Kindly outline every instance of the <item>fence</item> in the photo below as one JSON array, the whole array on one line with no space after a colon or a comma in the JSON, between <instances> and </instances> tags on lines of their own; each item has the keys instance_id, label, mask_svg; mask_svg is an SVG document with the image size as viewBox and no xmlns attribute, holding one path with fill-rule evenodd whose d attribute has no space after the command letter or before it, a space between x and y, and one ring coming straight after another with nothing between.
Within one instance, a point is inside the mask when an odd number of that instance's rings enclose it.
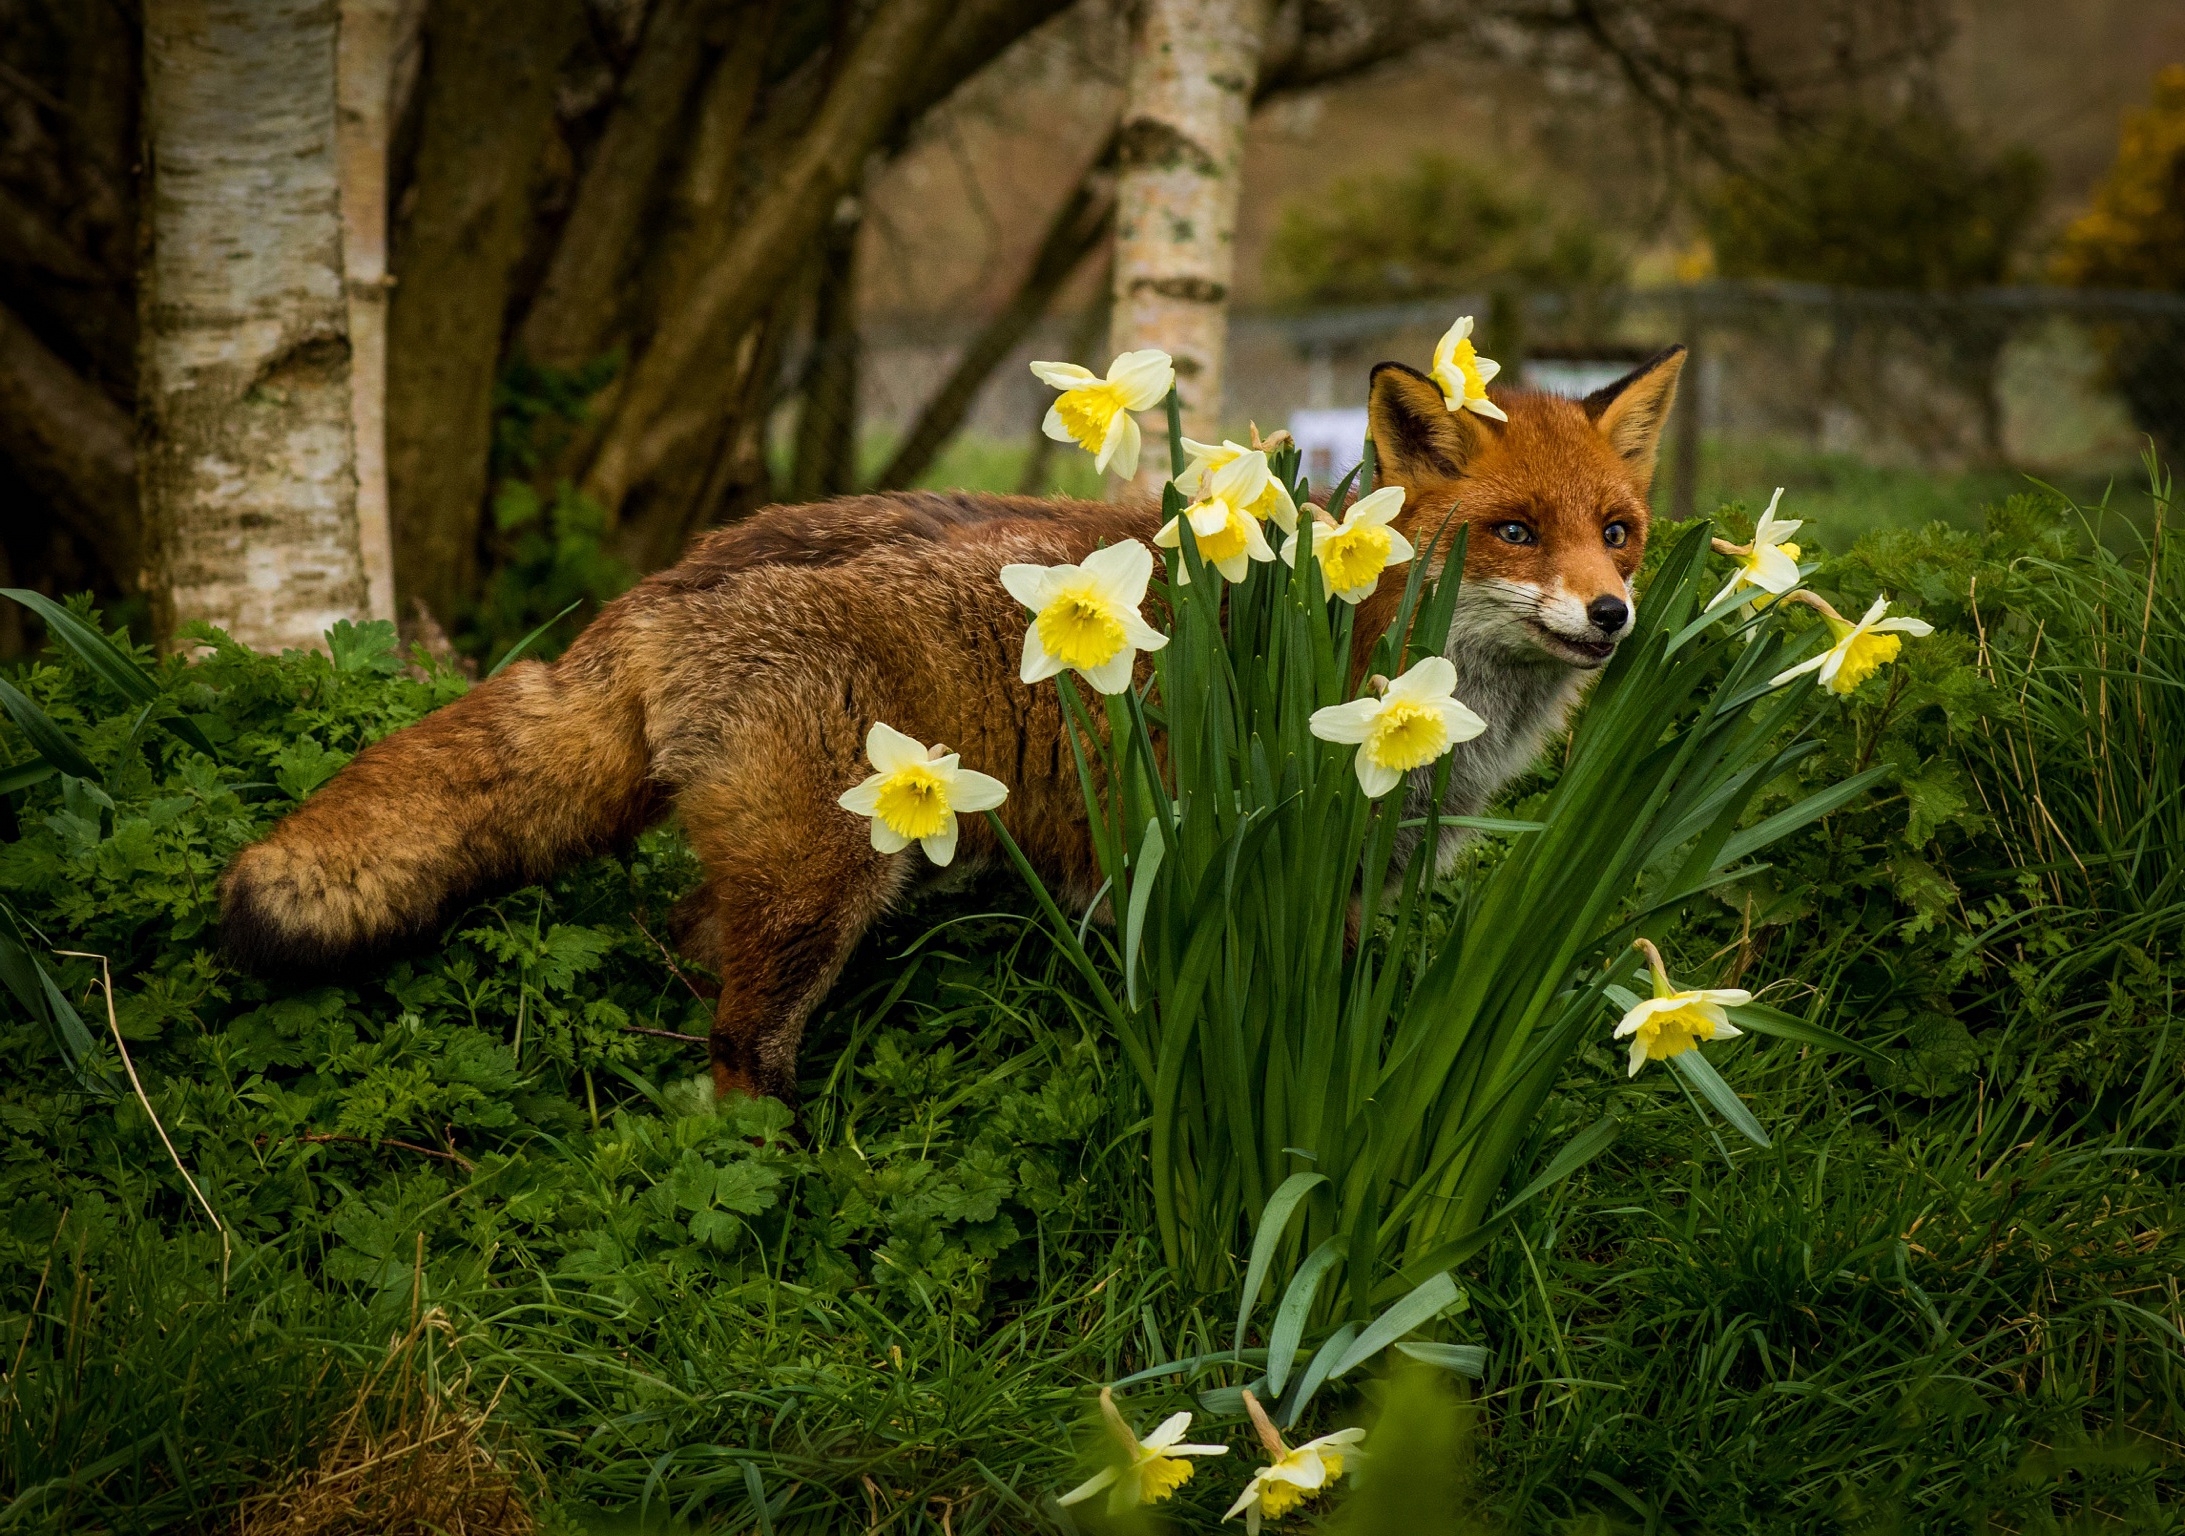
<instances>
[{"instance_id":1,"label":"fence","mask_svg":"<svg viewBox=\"0 0 2185 1536\"><path fill-rule=\"evenodd\" d=\"M1431 302L1295 314L1239 313L1231 326L1227 416L1234 425L1286 426L1298 412L1362 407L1371 365L1390 357L1424 367L1436 338L1456 314L1481 315L1485 345L1519 383L1578 394L1663 345L1683 341L1693 352L1664 470L1666 503L1680 512L1787 479L1854 487L1863 475L1932 480L1969 476L1982 487L2003 487L2027 472L2097 490L2104 477L2132 473L2149 432L2168 454L2185 447L2185 295L2020 287L1933 294L1726 281L1606 292L1455 295ZM958 451L927 480L991 483L1022 458L1051 396L1024 367L1031 357L1064 357L1089 328L1067 316L1045 323L992 374L966 419ZM875 327L862 338L860 410L867 443L882 444L904 431L950 367L970 329L931 324Z\"/></svg>"}]
</instances>

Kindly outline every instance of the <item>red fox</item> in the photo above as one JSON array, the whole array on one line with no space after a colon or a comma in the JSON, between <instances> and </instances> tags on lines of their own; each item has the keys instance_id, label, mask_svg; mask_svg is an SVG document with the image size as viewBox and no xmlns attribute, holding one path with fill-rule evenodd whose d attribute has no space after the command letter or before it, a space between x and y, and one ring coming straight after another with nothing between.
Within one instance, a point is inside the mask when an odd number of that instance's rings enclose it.
<instances>
[{"instance_id":1,"label":"red fox","mask_svg":"<svg viewBox=\"0 0 2185 1536\"><path fill-rule=\"evenodd\" d=\"M520 662L419 723L375 743L229 866L220 883L224 940L240 962L263 971L324 971L427 939L465 904L612 848L673 811L705 871L682 914L682 947L722 977L710 1049L716 1089L792 1099L803 1024L870 923L910 894L927 868L917 852L882 855L836 798L865 775L861 744L874 721L941 743L1010 789L1001 819L1059 896L1082 907L1096 898L1095 860L1056 688L1018 681L1025 614L999 580L1003 565L1074 563L1103 543L1154 536L1157 505L951 493L895 493L772 508L697 540L685 558L610 604L555 663ZM1485 734L1456 748L1450 810L1475 813L1528 762L1632 623L1631 577L1643 556L1656 447L1685 354L1673 347L1583 401L1507 389L1494 392L1506 421L1449 409L1432 379L1390 362L1372 372L1369 419L1380 481L1406 489L1397 527L1423 549L1452 511L1472 530L1450 650L1461 699L1488 722ZM1402 584L1396 571L1358 609L1361 648L1393 621ZM1000 853L982 820L965 817L959 859L974 868Z\"/></svg>"}]
</instances>

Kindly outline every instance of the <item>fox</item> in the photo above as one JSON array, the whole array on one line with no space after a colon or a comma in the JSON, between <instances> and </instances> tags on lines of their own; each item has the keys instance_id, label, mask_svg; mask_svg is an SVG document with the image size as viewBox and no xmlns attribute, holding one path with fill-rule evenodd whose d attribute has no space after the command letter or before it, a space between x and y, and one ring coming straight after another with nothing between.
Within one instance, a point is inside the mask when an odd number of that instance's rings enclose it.
<instances>
[{"instance_id":1,"label":"fox","mask_svg":"<svg viewBox=\"0 0 2185 1536\"><path fill-rule=\"evenodd\" d=\"M695 539L683 558L608 604L556 661L517 661L429 716L372 744L228 865L218 885L223 942L238 965L267 976L335 975L428 942L466 906L616 848L673 814L699 861L701 880L676 913L677 947L720 979L708 1045L714 1091L794 1102L804 1025L870 926L930 888L936 875L915 850L883 855L836 797L864 776L865 734L876 721L948 748L1010 789L997 815L1052 892L1082 911L1099 899L1093 842L1058 690L1018 680L1025 613L1001 585L1003 565L1075 563L1101 545L1154 539L1159 503L919 490L772 507ZM1470 529L1446 651L1458 674L1456 696L1487 722L1485 733L1455 747L1445 809L1474 815L1537 756L1632 626L1658 443L1686 353L1672 346L1583 399L1497 386L1502 421L1450 407L1431 377L1390 361L1370 372L1368 418L1377 483L1405 489L1397 526L1438 568L1457 523ZM1358 655L1398 618L1402 583L1395 571L1357 609ZM975 874L1003 853L981 818L963 817L956 864ZM1430 770L1419 770L1406 794L1430 797Z\"/></svg>"}]
</instances>

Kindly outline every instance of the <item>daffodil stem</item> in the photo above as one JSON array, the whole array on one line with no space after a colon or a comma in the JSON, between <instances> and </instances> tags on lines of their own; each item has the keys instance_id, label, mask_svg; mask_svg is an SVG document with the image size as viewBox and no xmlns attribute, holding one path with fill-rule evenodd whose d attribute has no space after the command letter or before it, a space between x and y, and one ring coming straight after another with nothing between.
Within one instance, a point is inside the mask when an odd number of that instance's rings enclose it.
<instances>
[{"instance_id":1,"label":"daffodil stem","mask_svg":"<svg viewBox=\"0 0 2185 1536\"><path fill-rule=\"evenodd\" d=\"M1128 1030L1128 1017L1100 976L1090 957L1077 939L1073 926L1064 916L1022 850L1005 828L996 812L988 810L984 814L997 839L1006 850L1034 895L1065 953L1087 981L1103 1010L1119 1030Z\"/></svg>"},{"instance_id":2,"label":"daffodil stem","mask_svg":"<svg viewBox=\"0 0 2185 1536\"><path fill-rule=\"evenodd\" d=\"M1651 941L1644 937L1636 937L1632 942L1632 946L1642 951L1647 959L1659 990L1663 992L1670 990L1666 969L1659 951Z\"/></svg>"}]
</instances>

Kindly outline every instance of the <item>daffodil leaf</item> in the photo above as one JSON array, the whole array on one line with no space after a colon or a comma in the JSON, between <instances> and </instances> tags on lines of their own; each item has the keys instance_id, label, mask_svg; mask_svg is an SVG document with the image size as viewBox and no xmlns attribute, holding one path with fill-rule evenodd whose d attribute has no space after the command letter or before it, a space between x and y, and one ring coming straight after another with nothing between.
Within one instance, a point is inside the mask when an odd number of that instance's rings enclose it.
<instances>
[{"instance_id":1,"label":"daffodil leaf","mask_svg":"<svg viewBox=\"0 0 2185 1536\"><path fill-rule=\"evenodd\" d=\"M1262 1211L1247 1272L1234 1335L1234 1349L1242 1351L1249 1319L1273 1261L1275 1253L1298 1206L1315 1187L1328 1182L1324 1175L1304 1170L1289 1176L1275 1191Z\"/></svg>"},{"instance_id":2,"label":"daffodil leaf","mask_svg":"<svg viewBox=\"0 0 2185 1536\"><path fill-rule=\"evenodd\" d=\"M1758 1146L1768 1149L1772 1144L1752 1112L1722 1078L1699 1050L1692 1049L1669 1058L1669 1064L1732 1126Z\"/></svg>"},{"instance_id":3,"label":"daffodil leaf","mask_svg":"<svg viewBox=\"0 0 2185 1536\"><path fill-rule=\"evenodd\" d=\"M1249 1365L1263 1364L1268 1351L1256 1348L1239 1351L1223 1351L1199 1354L1147 1367L1110 1383L1111 1388L1119 1391L1128 1387L1169 1376L1188 1375L1217 1366L1241 1363Z\"/></svg>"},{"instance_id":4,"label":"daffodil leaf","mask_svg":"<svg viewBox=\"0 0 2185 1536\"><path fill-rule=\"evenodd\" d=\"M1399 1352L1409 1357L1473 1379L1484 1378L1489 1352L1482 1346L1448 1344L1404 1340L1392 1346Z\"/></svg>"},{"instance_id":5,"label":"daffodil leaf","mask_svg":"<svg viewBox=\"0 0 2185 1536\"><path fill-rule=\"evenodd\" d=\"M1328 1238L1305 1260L1283 1295L1269 1339L1267 1374L1270 1391L1278 1396L1286 1385L1310 1310L1326 1273L1342 1258L1343 1242L1340 1236Z\"/></svg>"},{"instance_id":6,"label":"daffodil leaf","mask_svg":"<svg viewBox=\"0 0 2185 1536\"><path fill-rule=\"evenodd\" d=\"M1738 1027L1752 1034L1766 1035L1852 1054L1872 1065L1885 1061L1882 1053L1842 1034L1761 1003L1725 1007L1725 1012Z\"/></svg>"},{"instance_id":7,"label":"daffodil leaf","mask_svg":"<svg viewBox=\"0 0 2185 1536\"><path fill-rule=\"evenodd\" d=\"M1138 855L1131 871L1131 887L1127 911L1124 940L1124 962L1127 1003L1133 1008L1140 1006L1139 961L1143 944L1146 912L1156 886L1156 876L1166 852L1166 841L1162 834L1160 817L1149 817Z\"/></svg>"},{"instance_id":8,"label":"daffodil leaf","mask_svg":"<svg viewBox=\"0 0 2185 1536\"><path fill-rule=\"evenodd\" d=\"M1878 764L1863 772L1820 791L1727 840L1717 855L1715 868L1725 868L1740 862L1753 853L1793 831L1846 805L1895 769L1891 764Z\"/></svg>"},{"instance_id":9,"label":"daffodil leaf","mask_svg":"<svg viewBox=\"0 0 2185 1536\"><path fill-rule=\"evenodd\" d=\"M1303 1375L1293 1387L1294 1396L1284 1411L1283 1422L1285 1427L1294 1426L1316 1392L1333 1371L1339 1358L1350 1348L1359 1331L1355 1323L1347 1322L1340 1326L1314 1354Z\"/></svg>"},{"instance_id":10,"label":"daffodil leaf","mask_svg":"<svg viewBox=\"0 0 2185 1536\"><path fill-rule=\"evenodd\" d=\"M1347 1348L1328 1374L1337 1378L1432 1319L1457 1301L1461 1293L1452 1276L1446 1271L1428 1279L1407 1295L1391 1305L1367 1326Z\"/></svg>"},{"instance_id":11,"label":"daffodil leaf","mask_svg":"<svg viewBox=\"0 0 2185 1536\"><path fill-rule=\"evenodd\" d=\"M556 624L573 612L582 603L581 597L517 641L493 666L484 676L489 680L519 658Z\"/></svg>"},{"instance_id":12,"label":"daffodil leaf","mask_svg":"<svg viewBox=\"0 0 2185 1536\"><path fill-rule=\"evenodd\" d=\"M72 738L33 701L5 679L0 679L0 703L39 755L61 772L78 778L96 782L100 775Z\"/></svg>"}]
</instances>

